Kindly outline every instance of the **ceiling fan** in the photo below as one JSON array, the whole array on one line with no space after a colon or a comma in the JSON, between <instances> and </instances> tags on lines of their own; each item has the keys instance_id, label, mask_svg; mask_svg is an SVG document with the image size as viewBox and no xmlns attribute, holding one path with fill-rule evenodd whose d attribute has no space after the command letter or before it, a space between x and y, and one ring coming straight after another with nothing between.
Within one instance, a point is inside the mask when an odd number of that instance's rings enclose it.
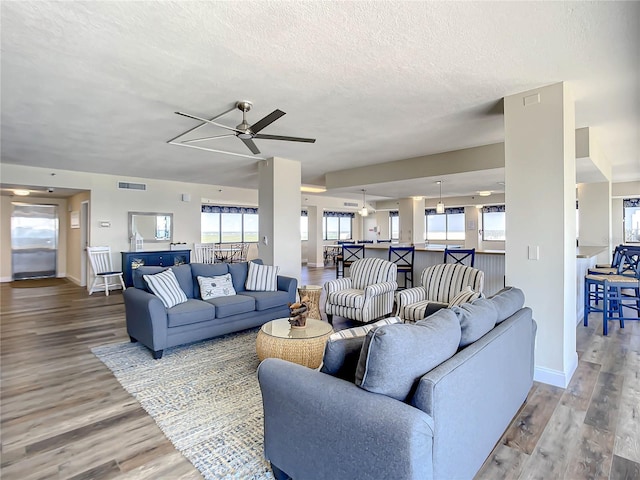
<instances>
[{"instance_id":1,"label":"ceiling fan","mask_svg":"<svg viewBox=\"0 0 640 480\"><path fill-rule=\"evenodd\" d=\"M263 129L283 116L286 113L278 109L254 123L250 125L246 119L246 113L250 111L252 107L252 103L248 101L237 101L234 107L210 119L203 118L198 116L182 112L175 112L176 114L204 122L200 125L190 130L167 142L187 146L195 146L191 144L219 138L235 136L242 140L244 143L254 155L259 154L260 152L253 139L266 140L279 140L299 142L314 143L315 139L307 138L264 134L258 133ZM234 132L234 133L184 140L178 143L174 143L177 139L206 124L211 124L224 129ZM242 111L242 122L235 127L232 127L213 121L236 109Z\"/></svg>"}]
</instances>

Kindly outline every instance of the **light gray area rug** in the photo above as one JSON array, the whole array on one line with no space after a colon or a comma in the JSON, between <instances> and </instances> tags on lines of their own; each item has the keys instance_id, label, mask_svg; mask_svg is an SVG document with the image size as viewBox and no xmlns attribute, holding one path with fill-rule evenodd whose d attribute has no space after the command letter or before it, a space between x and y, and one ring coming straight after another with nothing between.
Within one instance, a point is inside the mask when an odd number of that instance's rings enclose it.
<instances>
[{"instance_id":1,"label":"light gray area rug","mask_svg":"<svg viewBox=\"0 0 640 480\"><path fill-rule=\"evenodd\" d=\"M167 349L162 359L153 361L150 351L138 343L111 344L93 348L92 352L112 371L119 382L153 418L174 446L208 479L273 479L272 475L263 453L263 410L256 370L259 363L255 350L256 329L186 346Z\"/></svg>"}]
</instances>

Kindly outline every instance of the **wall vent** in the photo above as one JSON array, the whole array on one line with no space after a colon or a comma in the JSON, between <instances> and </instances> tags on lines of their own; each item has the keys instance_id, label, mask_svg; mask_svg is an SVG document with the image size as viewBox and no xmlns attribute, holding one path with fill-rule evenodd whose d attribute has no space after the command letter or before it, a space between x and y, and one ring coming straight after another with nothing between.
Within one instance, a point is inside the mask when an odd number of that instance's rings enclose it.
<instances>
[{"instance_id":1,"label":"wall vent","mask_svg":"<svg viewBox=\"0 0 640 480\"><path fill-rule=\"evenodd\" d=\"M146 184L138 183L127 182L119 181L118 184L118 189L122 189L137 190L145 191L147 187Z\"/></svg>"},{"instance_id":2,"label":"wall vent","mask_svg":"<svg viewBox=\"0 0 640 480\"><path fill-rule=\"evenodd\" d=\"M347 207L357 207L358 205L358 203L354 202L344 202L344 206Z\"/></svg>"}]
</instances>

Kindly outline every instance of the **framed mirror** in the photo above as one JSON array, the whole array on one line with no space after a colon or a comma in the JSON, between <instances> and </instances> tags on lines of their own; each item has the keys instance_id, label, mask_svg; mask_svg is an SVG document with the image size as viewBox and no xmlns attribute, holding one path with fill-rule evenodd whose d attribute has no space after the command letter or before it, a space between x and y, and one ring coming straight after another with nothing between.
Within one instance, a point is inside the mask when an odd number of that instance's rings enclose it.
<instances>
[{"instance_id":1,"label":"framed mirror","mask_svg":"<svg viewBox=\"0 0 640 480\"><path fill-rule=\"evenodd\" d=\"M173 242L173 213L143 212L128 212L129 219L128 223L129 231L129 239L137 233L142 237L144 242Z\"/></svg>"}]
</instances>

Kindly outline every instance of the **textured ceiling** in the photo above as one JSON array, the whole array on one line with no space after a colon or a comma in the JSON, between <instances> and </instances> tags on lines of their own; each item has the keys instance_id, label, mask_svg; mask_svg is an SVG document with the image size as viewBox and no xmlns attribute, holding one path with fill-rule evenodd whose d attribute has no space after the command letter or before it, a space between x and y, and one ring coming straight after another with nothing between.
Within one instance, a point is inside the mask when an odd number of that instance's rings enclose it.
<instances>
[{"instance_id":1,"label":"textured ceiling","mask_svg":"<svg viewBox=\"0 0 640 480\"><path fill-rule=\"evenodd\" d=\"M568 81L576 100L576 127L591 127L613 167L614 181L640 180L640 2L199 2L1 2L1 9L2 162L36 166L244 187L257 187L257 168L255 159L174 146L165 142L199 123L172 113L179 110L210 118L232 107L236 100L250 100L255 105L247 117L251 124L277 108L288 113L261 133L317 138L316 144L255 140L264 157L278 156L302 161L303 184L323 184L325 172L504 141L503 117L495 108L501 97L560 81ZM239 139L233 137L209 141L199 145L251 155ZM219 120L231 127L241 122L241 113L235 110ZM199 136L225 134L225 130L210 125L198 131ZM378 194L392 196L403 189L391 184L388 192L378 185ZM490 188L472 185L470 192Z\"/></svg>"}]
</instances>

